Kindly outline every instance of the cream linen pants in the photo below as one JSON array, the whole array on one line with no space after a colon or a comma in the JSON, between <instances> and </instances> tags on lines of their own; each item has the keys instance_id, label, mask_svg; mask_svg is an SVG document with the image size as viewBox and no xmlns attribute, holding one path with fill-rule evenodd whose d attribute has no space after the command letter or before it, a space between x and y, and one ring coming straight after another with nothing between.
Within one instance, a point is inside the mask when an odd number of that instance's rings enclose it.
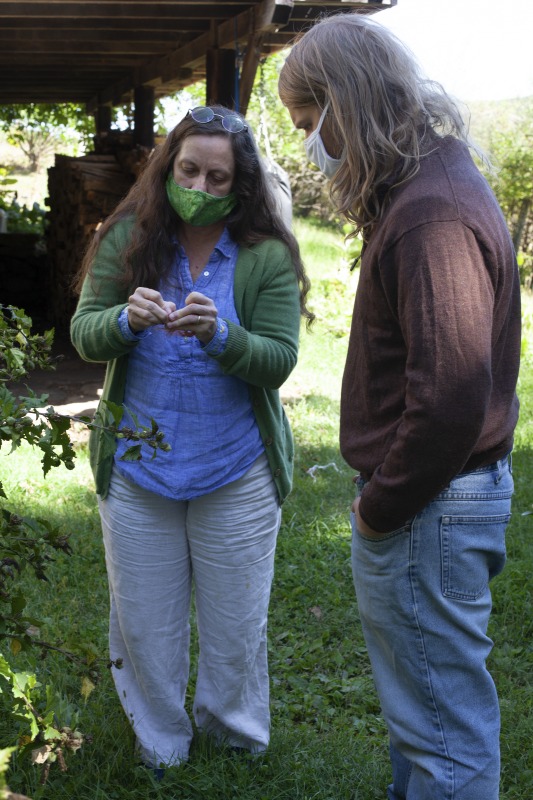
<instances>
[{"instance_id":1,"label":"cream linen pants","mask_svg":"<svg viewBox=\"0 0 533 800\"><path fill-rule=\"evenodd\" d=\"M122 669L113 668L115 684L124 709L135 731L139 756L150 766L177 764L187 759L193 727L184 706L189 673L190 621L191 594L193 583L200 651L193 714L198 728L231 745L257 752L265 749L269 741L269 683L267 659L267 615L274 565L275 546L281 518L280 505L267 460L263 454L242 478L201 498L184 502L171 500L139 488L114 470L108 497L99 501L110 590L110 656L124 661Z\"/></svg>"}]
</instances>

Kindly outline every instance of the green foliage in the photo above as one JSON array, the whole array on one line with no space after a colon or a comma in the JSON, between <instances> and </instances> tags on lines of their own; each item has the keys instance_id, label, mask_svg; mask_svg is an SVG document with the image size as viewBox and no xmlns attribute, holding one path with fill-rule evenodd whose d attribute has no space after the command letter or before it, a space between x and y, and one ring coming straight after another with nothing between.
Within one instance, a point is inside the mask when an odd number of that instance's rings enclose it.
<instances>
[{"instance_id":1,"label":"green foliage","mask_svg":"<svg viewBox=\"0 0 533 800\"><path fill-rule=\"evenodd\" d=\"M517 261L521 283L529 290L533 289L533 246L529 253L522 251L518 251L517 256Z\"/></svg>"},{"instance_id":2,"label":"green foliage","mask_svg":"<svg viewBox=\"0 0 533 800\"><path fill-rule=\"evenodd\" d=\"M309 163L304 153L302 132L295 129L287 110L281 103L277 90L278 76L286 56L285 52L277 52L260 63L247 113L247 117L256 136L260 148L267 158L275 161L288 173L290 180L294 215L298 217L312 217L327 223L334 223L337 219L329 201L329 183L323 174L313 165Z\"/></svg>"},{"instance_id":3,"label":"green foliage","mask_svg":"<svg viewBox=\"0 0 533 800\"><path fill-rule=\"evenodd\" d=\"M38 203L34 202L31 208L24 204L20 205L16 198L9 200L5 199L0 195L0 208L6 212L7 216L7 233L26 233L30 234L43 235L45 231L46 211Z\"/></svg>"},{"instance_id":4,"label":"green foliage","mask_svg":"<svg viewBox=\"0 0 533 800\"><path fill-rule=\"evenodd\" d=\"M31 104L0 105L0 129L6 133L8 142L20 148L27 158L32 172L37 170L43 158L52 153L62 145L77 146L83 149L87 148L94 133L94 120L87 115L83 107L72 103L56 104Z\"/></svg>"},{"instance_id":5,"label":"green foliage","mask_svg":"<svg viewBox=\"0 0 533 800\"><path fill-rule=\"evenodd\" d=\"M4 167L0 167L0 200L2 195L9 192L9 193L13 192L13 186L17 183L16 179L9 177L8 170Z\"/></svg>"},{"instance_id":6,"label":"green foliage","mask_svg":"<svg viewBox=\"0 0 533 800\"><path fill-rule=\"evenodd\" d=\"M533 271L533 139L533 98L525 98L507 114L492 121L486 134L489 153L497 168L497 173L489 178L505 216L513 238L515 249L523 252L521 273L523 281Z\"/></svg>"},{"instance_id":7,"label":"green foliage","mask_svg":"<svg viewBox=\"0 0 533 800\"><path fill-rule=\"evenodd\" d=\"M62 130L73 130L87 137L94 132L93 124L82 106L73 103L53 104L39 104L32 103L26 104L0 105L0 129L9 133L12 126L19 126L23 121L34 128L54 128Z\"/></svg>"},{"instance_id":8,"label":"green foliage","mask_svg":"<svg viewBox=\"0 0 533 800\"><path fill-rule=\"evenodd\" d=\"M15 188L17 180L9 176L8 170L4 167L0 167L0 209L6 213L7 217L7 232L28 233L33 233L41 235L44 233L45 211L35 202L31 209L24 205L20 205L17 200L17 194Z\"/></svg>"},{"instance_id":9,"label":"green foliage","mask_svg":"<svg viewBox=\"0 0 533 800\"><path fill-rule=\"evenodd\" d=\"M30 750L32 763L45 766L42 772L42 783L46 781L51 764L58 763L62 771L66 771L65 752L76 752L83 744L83 734L69 726L57 727L57 710L62 701L47 687L43 704L42 700L42 688L33 672L14 672L5 658L0 653L0 693L10 691L12 698L12 718L29 727L30 733L22 740L22 750Z\"/></svg>"},{"instance_id":10,"label":"green foliage","mask_svg":"<svg viewBox=\"0 0 533 800\"><path fill-rule=\"evenodd\" d=\"M261 61L256 77L247 112L247 119L249 120L259 145L268 157L278 161L283 157L291 159L302 159L303 154L302 133L294 128L288 111L281 103L277 90L279 73L286 57L286 53L278 52Z\"/></svg>"}]
</instances>

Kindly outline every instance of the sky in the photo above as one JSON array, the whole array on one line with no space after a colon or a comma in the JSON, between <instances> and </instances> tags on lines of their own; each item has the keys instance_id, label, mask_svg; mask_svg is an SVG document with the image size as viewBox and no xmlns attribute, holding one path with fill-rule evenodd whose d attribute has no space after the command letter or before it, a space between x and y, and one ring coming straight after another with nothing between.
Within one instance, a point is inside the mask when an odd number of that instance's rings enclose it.
<instances>
[{"instance_id":1,"label":"sky","mask_svg":"<svg viewBox=\"0 0 533 800\"><path fill-rule=\"evenodd\" d=\"M440 82L448 93L463 101L505 99L533 95L533 0L397 0L397 6L376 13L374 19L387 27L411 49L428 77Z\"/></svg>"}]
</instances>

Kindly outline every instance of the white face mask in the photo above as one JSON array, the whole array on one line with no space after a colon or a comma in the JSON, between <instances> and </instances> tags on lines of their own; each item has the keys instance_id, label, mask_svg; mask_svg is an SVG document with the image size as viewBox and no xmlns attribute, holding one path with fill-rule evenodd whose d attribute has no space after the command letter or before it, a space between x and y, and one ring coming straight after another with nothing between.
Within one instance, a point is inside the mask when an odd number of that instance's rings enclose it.
<instances>
[{"instance_id":1,"label":"white face mask","mask_svg":"<svg viewBox=\"0 0 533 800\"><path fill-rule=\"evenodd\" d=\"M329 106L329 100L323 111L316 128L304 141L304 145L307 157L315 165L330 179L335 175L343 160L334 158L328 154L320 135L320 131Z\"/></svg>"}]
</instances>

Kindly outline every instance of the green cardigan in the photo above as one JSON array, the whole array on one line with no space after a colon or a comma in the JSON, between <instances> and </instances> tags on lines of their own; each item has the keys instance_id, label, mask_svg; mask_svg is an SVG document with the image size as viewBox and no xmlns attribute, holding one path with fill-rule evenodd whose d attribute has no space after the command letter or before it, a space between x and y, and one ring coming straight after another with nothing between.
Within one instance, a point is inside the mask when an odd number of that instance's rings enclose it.
<instances>
[{"instance_id":1,"label":"green cardigan","mask_svg":"<svg viewBox=\"0 0 533 800\"><path fill-rule=\"evenodd\" d=\"M289 251L281 241L271 239L239 250L234 279L234 299L241 326L226 320L228 327L227 345L223 353L213 357L219 362L224 373L238 377L248 383L253 408L280 500L284 500L290 491L292 483L294 449L291 431L281 403L278 390L296 365L300 322L299 290ZM117 222L100 243L90 274L85 280L77 308L71 322L71 340L80 356L86 361L107 363L103 392L97 415L107 416L101 402L107 400L119 404L123 403L129 352L138 343L127 341L122 335L118 322L119 315L127 305L128 291L121 288L114 278L122 271L121 255L127 243L132 227L131 220ZM90 457L97 493L103 497L107 495L114 457L114 438L103 430L92 430L90 438ZM165 458L164 452L156 458Z\"/></svg>"}]
</instances>

